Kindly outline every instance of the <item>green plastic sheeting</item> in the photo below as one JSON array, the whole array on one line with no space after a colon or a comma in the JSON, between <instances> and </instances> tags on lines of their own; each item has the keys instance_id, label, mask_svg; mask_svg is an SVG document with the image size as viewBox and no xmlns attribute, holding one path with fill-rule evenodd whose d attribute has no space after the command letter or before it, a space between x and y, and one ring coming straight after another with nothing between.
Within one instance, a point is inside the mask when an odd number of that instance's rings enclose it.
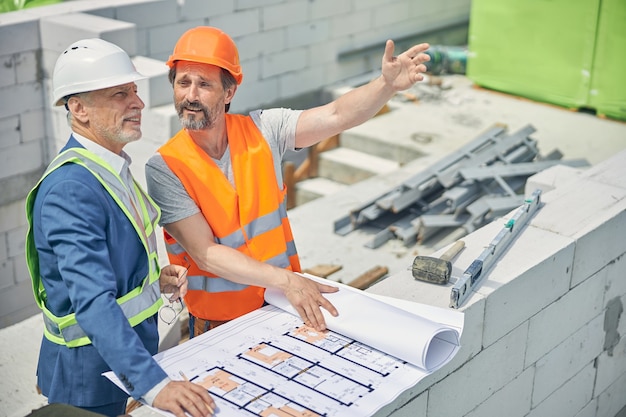
<instances>
[{"instance_id":1,"label":"green plastic sheeting","mask_svg":"<svg viewBox=\"0 0 626 417\"><path fill-rule=\"evenodd\" d=\"M473 0L470 19L467 68L467 76L478 85L516 95L569 108L591 108L599 114L626 120L626 0Z\"/></svg>"}]
</instances>

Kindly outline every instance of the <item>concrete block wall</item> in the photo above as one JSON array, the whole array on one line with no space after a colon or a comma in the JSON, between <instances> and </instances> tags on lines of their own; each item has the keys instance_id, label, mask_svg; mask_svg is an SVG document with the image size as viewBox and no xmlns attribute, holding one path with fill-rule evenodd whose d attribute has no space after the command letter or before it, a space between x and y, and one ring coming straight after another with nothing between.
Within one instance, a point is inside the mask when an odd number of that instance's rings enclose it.
<instances>
[{"instance_id":1,"label":"concrete block wall","mask_svg":"<svg viewBox=\"0 0 626 417\"><path fill-rule=\"evenodd\" d=\"M543 205L483 279L476 290L461 308L466 317L459 354L441 370L425 379L376 415L440 417L495 417L499 416L552 417L612 417L626 415L626 403L626 269L626 150L585 171L569 170L565 176L562 167L555 167L533 176L527 183L526 195L538 188L544 190L541 197ZM430 285L413 280L408 271L388 278L367 290L374 293L447 307L451 285L444 287ZM459 276L503 227L505 219L494 222L464 237L466 247L454 262L453 276Z\"/></svg>"},{"instance_id":2,"label":"concrete block wall","mask_svg":"<svg viewBox=\"0 0 626 417\"><path fill-rule=\"evenodd\" d=\"M81 38L98 37L118 44L131 55L138 69L150 78L138 83L140 94L146 103L143 121L144 144L152 148L168 139L179 127L171 101L171 92L164 63L178 38L187 29L200 25L214 25L228 32L238 44L244 77L230 110L240 112L313 92L334 83L360 76L379 68L385 40L390 38L398 40L398 50L415 41L434 41L427 36L433 31L455 25L467 26L471 0L447 0L441 3L422 0L345 0L229 0L221 1L189 0L74 0L0 15L0 106L0 328L15 323L37 313L24 258L24 238L27 228L24 206L26 196L52 158L67 139L69 133L64 110L50 107L50 77L59 54L71 43Z\"/></svg>"}]
</instances>

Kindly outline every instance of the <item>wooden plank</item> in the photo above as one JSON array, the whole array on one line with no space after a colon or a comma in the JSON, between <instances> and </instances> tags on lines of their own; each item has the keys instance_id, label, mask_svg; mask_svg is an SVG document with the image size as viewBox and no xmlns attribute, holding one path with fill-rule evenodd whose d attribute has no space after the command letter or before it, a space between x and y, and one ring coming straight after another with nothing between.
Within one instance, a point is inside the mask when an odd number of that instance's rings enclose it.
<instances>
[{"instance_id":1,"label":"wooden plank","mask_svg":"<svg viewBox=\"0 0 626 417\"><path fill-rule=\"evenodd\" d=\"M363 290L367 288L384 276L388 273L388 268L383 266L375 266L375 267L362 274L347 284L350 285L349 286Z\"/></svg>"},{"instance_id":2,"label":"wooden plank","mask_svg":"<svg viewBox=\"0 0 626 417\"><path fill-rule=\"evenodd\" d=\"M342 269L342 265L324 264L319 264L311 268L304 269L302 272L307 273L320 277L325 278L334 273Z\"/></svg>"}]
</instances>

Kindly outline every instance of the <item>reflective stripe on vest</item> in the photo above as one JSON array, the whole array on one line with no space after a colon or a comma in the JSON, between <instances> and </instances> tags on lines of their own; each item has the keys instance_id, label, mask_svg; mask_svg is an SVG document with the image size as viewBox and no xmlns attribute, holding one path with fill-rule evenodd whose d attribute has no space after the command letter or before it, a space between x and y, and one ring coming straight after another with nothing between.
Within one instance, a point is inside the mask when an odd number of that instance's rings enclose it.
<instances>
[{"instance_id":1,"label":"reflective stripe on vest","mask_svg":"<svg viewBox=\"0 0 626 417\"><path fill-rule=\"evenodd\" d=\"M35 300L42 311L45 325L44 334L52 342L74 348L92 343L77 322L74 312L59 318L48 310L45 304L47 297L40 275L38 254L35 245L33 230L33 210L35 198L40 185L46 176L65 163L76 163L84 167L95 176L121 209L134 227L145 249L149 264L148 274L139 286L116 300L131 325L135 326L156 313L162 303L159 286L160 269L158 263L156 228L160 215L159 209L149 196L134 182L134 188L140 204L141 213L136 212L129 193L121 178L105 161L83 148L72 148L61 153L51 162L46 171L27 197L26 208L29 225L26 240L26 254L28 267L31 277Z\"/></svg>"},{"instance_id":2,"label":"reflective stripe on vest","mask_svg":"<svg viewBox=\"0 0 626 417\"><path fill-rule=\"evenodd\" d=\"M182 130L158 150L166 164L179 179L189 195L197 204L212 230L216 242L233 248L260 261L299 272L300 266L295 245L287 217L285 187L281 190L277 181L270 147L250 117L226 114L229 146L236 190L210 157L196 144L186 131ZM180 245L167 232L165 242L171 264L190 264L188 279L190 292L185 300L191 314L204 319L217 320L233 319L221 313L227 310L231 314L247 312L263 303L262 288L252 306L231 307L239 304L252 302L249 294L244 302L238 299L237 292L246 291L253 287L238 284L200 269ZM201 290L205 295L194 293Z\"/></svg>"}]
</instances>

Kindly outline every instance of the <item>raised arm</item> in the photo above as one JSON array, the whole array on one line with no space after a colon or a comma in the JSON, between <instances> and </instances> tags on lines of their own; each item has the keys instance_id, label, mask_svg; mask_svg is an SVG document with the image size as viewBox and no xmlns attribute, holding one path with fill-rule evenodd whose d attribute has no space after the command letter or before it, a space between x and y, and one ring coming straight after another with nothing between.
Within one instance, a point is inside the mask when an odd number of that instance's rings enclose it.
<instances>
[{"instance_id":1,"label":"raised arm","mask_svg":"<svg viewBox=\"0 0 626 417\"><path fill-rule=\"evenodd\" d=\"M393 56L395 47L393 40L387 40L382 60L381 75L367 84L352 90L330 103L304 111L300 117L297 125L295 143L298 148L308 147L368 120L378 112L396 92L402 91L407 89L417 82L423 80L423 74L426 70L424 63L431 59L423 52L428 49L429 45L425 43L413 46L398 56Z\"/></svg>"}]
</instances>

